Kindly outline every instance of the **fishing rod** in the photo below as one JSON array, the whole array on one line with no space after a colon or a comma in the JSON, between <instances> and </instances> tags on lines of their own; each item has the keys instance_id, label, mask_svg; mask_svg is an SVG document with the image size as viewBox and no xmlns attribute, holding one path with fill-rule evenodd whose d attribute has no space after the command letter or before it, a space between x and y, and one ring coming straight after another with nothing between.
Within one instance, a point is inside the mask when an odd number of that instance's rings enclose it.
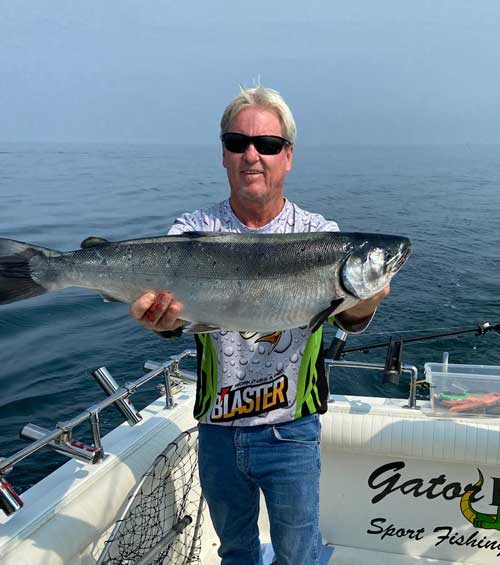
<instances>
[{"instance_id":1,"label":"fishing rod","mask_svg":"<svg viewBox=\"0 0 500 565\"><path fill-rule=\"evenodd\" d=\"M469 333L474 333L478 336L482 336L491 331L493 331L500 335L500 323L494 324L490 324L489 322L485 322L475 326L460 329L452 332L448 332L419 337L404 339L405 344L439 338L448 337ZM388 342L377 343L368 345L350 348L343 348L341 355L345 355L349 353L360 351L361 352L367 352L373 349L388 347L391 341L390 339Z\"/></svg>"},{"instance_id":2,"label":"fishing rod","mask_svg":"<svg viewBox=\"0 0 500 565\"><path fill-rule=\"evenodd\" d=\"M404 339L400 336L391 336L390 340L386 342L365 345L359 347L345 348L346 341L349 334L341 329L338 330L328 349L324 352L327 359L339 360L349 353L358 352L367 352L372 349L387 348L387 352L383 379L383 383L398 384L401 371L403 352L403 343L410 343L439 338L455 336L468 333L474 333L478 336L482 336L489 332L493 331L500 335L500 323L492 324L485 322L484 323L470 327L458 329L454 331L407 339Z\"/></svg>"}]
</instances>

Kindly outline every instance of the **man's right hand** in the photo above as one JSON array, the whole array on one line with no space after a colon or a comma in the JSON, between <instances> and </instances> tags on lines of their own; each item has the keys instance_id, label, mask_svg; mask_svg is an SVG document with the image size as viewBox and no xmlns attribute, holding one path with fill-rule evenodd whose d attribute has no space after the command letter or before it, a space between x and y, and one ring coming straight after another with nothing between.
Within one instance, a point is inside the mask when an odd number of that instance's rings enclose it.
<instances>
[{"instance_id":1,"label":"man's right hand","mask_svg":"<svg viewBox=\"0 0 500 565\"><path fill-rule=\"evenodd\" d=\"M176 301L174 295L168 291L161 291L157 292L149 291L143 294L130 305L130 315L141 323L144 328L158 332L167 331L172 331L184 324L183 320L179 319L182 311L182 305Z\"/></svg>"}]
</instances>

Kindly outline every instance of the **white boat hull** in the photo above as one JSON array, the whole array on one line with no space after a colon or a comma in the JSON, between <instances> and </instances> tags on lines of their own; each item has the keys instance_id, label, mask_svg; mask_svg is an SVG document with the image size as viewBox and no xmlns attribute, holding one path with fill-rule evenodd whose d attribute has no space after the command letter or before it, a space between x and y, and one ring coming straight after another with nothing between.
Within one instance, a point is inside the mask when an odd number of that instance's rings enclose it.
<instances>
[{"instance_id":1,"label":"white boat hull","mask_svg":"<svg viewBox=\"0 0 500 565\"><path fill-rule=\"evenodd\" d=\"M500 555L500 522L491 528L475 527L461 511L461 496L466 486L478 482L478 467L485 477L483 489L479 494L484 499L471 504L475 511L490 515L498 513L498 506L490 506L495 485L493 477L500 477L500 426L490 420L458 419L439 420L399 406L398 400L350 397L336 402L323 420L322 454L321 525L323 537L337 546L337 563L408 563L410 558L483 565L497 562ZM373 561L352 560L359 549L361 556L365 552L375 552Z\"/></svg>"}]
</instances>

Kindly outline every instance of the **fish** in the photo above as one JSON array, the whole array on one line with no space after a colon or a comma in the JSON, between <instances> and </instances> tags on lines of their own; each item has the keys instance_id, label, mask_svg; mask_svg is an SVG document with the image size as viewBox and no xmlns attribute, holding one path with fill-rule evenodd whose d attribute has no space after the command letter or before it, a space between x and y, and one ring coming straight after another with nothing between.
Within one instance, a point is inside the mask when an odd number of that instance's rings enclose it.
<instances>
[{"instance_id":1,"label":"fish","mask_svg":"<svg viewBox=\"0 0 500 565\"><path fill-rule=\"evenodd\" d=\"M191 334L217 331L272 332L307 326L314 331L331 316L349 308L381 291L406 262L411 252L411 242L407 237L393 235L341 232L322 232L291 234L268 234L188 232L183 234L112 242L95 236L85 239L77 250L63 252L9 239L0 238L0 304L6 304L69 287L76 287L94 290L107 300L130 303L147 291L170 290L183 307L182 319L189 324L184 330Z\"/></svg>"}]
</instances>

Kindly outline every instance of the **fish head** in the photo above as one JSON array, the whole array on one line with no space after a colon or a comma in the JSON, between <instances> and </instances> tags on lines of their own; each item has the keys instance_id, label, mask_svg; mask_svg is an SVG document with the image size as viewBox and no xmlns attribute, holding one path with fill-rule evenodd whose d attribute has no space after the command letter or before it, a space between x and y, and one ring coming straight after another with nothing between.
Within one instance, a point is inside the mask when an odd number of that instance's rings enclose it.
<instances>
[{"instance_id":1,"label":"fish head","mask_svg":"<svg viewBox=\"0 0 500 565\"><path fill-rule=\"evenodd\" d=\"M408 238L395 236L381 236L366 239L352 249L344 263L341 273L341 281L344 288L348 293L361 300L367 299L375 295L387 286L393 277L405 263L411 253L411 244Z\"/></svg>"}]
</instances>

